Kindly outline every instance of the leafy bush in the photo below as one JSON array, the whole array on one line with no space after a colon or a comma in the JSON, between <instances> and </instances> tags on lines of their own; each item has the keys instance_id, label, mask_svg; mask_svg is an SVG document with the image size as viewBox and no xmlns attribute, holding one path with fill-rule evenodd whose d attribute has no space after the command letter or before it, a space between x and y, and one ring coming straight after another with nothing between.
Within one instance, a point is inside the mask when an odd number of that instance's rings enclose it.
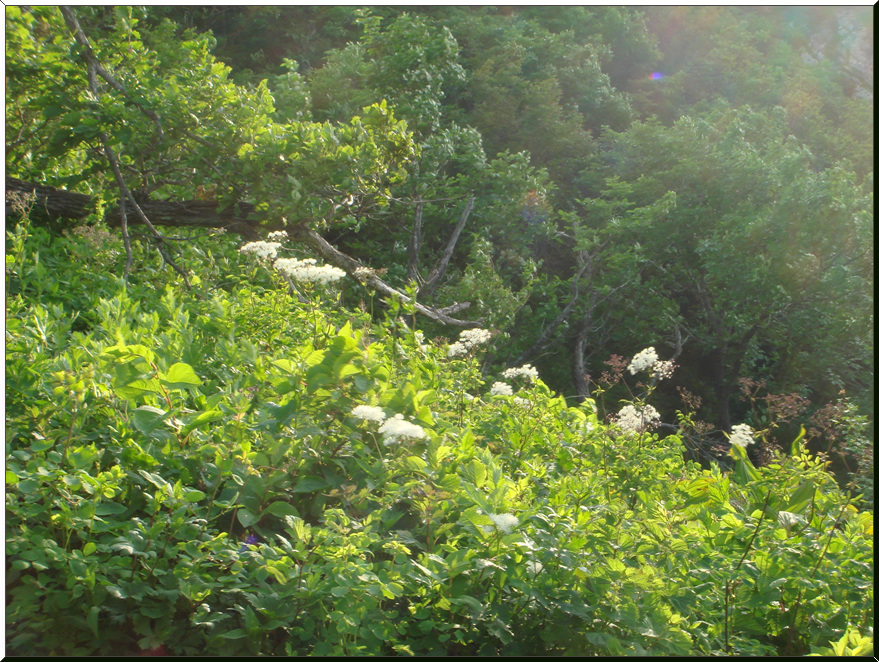
<instances>
[{"instance_id":1,"label":"leafy bush","mask_svg":"<svg viewBox=\"0 0 879 662\"><path fill-rule=\"evenodd\" d=\"M177 655L578 654L803 654L872 625L872 513L861 511L799 442L788 455L757 469L737 445L730 448L731 471L689 463L679 438L627 432L598 421L591 401L572 407L525 371L483 378L474 359L488 344L455 356L411 327L411 311L396 306L382 324L340 308L319 290L287 292L285 284L222 244L202 260L201 295L169 286L126 285L106 271L82 269L65 257L71 245L38 232L10 243L14 264L53 264L53 269L8 299L6 362L7 646L15 654L173 654ZM89 278L91 299L74 309L52 299L54 284ZM88 328L74 329L79 310L90 310Z\"/></svg>"}]
</instances>

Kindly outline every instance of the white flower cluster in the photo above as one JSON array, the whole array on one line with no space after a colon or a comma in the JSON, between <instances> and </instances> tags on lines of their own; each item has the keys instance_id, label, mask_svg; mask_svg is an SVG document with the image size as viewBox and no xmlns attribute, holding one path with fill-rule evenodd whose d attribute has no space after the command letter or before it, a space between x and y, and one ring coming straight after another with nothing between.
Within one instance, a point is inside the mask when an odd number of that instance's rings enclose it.
<instances>
[{"instance_id":1,"label":"white flower cluster","mask_svg":"<svg viewBox=\"0 0 879 662\"><path fill-rule=\"evenodd\" d=\"M730 444L744 448L755 443L753 436L753 430L748 424L740 424L732 427L732 433L729 439Z\"/></svg>"},{"instance_id":2,"label":"white flower cluster","mask_svg":"<svg viewBox=\"0 0 879 662\"><path fill-rule=\"evenodd\" d=\"M537 370L529 364L526 364L518 368L509 368L502 373L502 376L508 379L512 379L518 377L525 377L528 382L532 383L537 380L538 376Z\"/></svg>"},{"instance_id":3,"label":"white flower cluster","mask_svg":"<svg viewBox=\"0 0 879 662\"><path fill-rule=\"evenodd\" d=\"M251 242L244 245L239 249L239 253L247 255L251 254L261 260L272 261L277 257L277 250L282 244L270 241L257 241Z\"/></svg>"},{"instance_id":4,"label":"white flower cluster","mask_svg":"<svg viewBox=\"0 0 879 662\"><path fill-rule=\"evenodd\" d=\"M649 370L658 360L658 355L653 347L648 347L634 356L628 367L629 372L634 375L638 372L645 370Z\"/></svg>"},{"instance_id":5,"label":"white flower cluster","mask_svg":"<svg viewBox=\"0 0 879 662\"><path fill-rule=\"evenodd\" d=\"M352 415L362 420L369 421L381 422L385 420L386 416L383 410L378 407L366 405L359 405L352 410Z\"/></svg>"},{"instance_id":6,"label":"white flower cluster","mask_svg":"<svg viewBox=\"0 0 879 662\"><path fill-rule=\"evenodd\" d=\"M354 277L361 281L366 281L369 277L377 275L373 269L366 267L361 266L356 269L353 273Z\"/></svg>"},{"instance_id":7,"label":"white flower cluster","mask_svg":"<svg viewBox=\"0 0 879 662\"><path fill-rule=\"evenodd\" d=\"M667 379L671 377L675 367L673 361L657 361L653 366L652 374L659 380Z\"/></svg>"},{"instance_id":8,"label":"white flower cluster","mask_svg":"<svg viewBox=\"0 0 879 662\"><path fill-rule=\"evenodd\" d=\"M274 231L268 234L267 238L269 242L284 242L288 237L287 233L284 229L279 231Z\"/></svg>"},{"instance_id":9,"label":"white flower cluster","mask_svg":"<svg viewBox=\"0 0 879 662\"><path fill-rule=\"evenodd\" d=\"M509 513L503 514L488 514L495 527L501 534L509 534L515 526L518 526L519 522L517 517Z\"/></svg>"},{"instance_id":10,"label":"white flower cluster","mask_svg":"<svg viewBox=\"0 0 879 662\"><path fill-rule=\"evenodd\" d=\"M508 384L498 381L493 384L490 390L490 395L512 395L513 391L512 387Z\"/></svg>"},{"instance_id":11,"label":"white flower cluster","mask_svg":"<svg viewBox=\"0 0 879 662\"><path fill-rule=\"evenodd\" d=\"M458 341L448 347L448 356L453 357L467 354L471 350L477 346L488 342L491 338L491 333L486 330L478 328L468 329L461 332Z\"/></svg>"},{"instance_id":12,"label":"white flower cluster","mask_svg":"<svg viewBox=\"0 0 879 662\"><path fill-rule=\"evenodd\" d=\"M401 438L416 439L420 439L426 437L426 433L424 429L419 426L404 420L402 414L398 414L383 423L378 431L385 436L385 446L399 442Z\"/></svg>"},{"instance_id":13,"label":"white flower cluster","mask_svg":"<svg viewBox=\"0 0 879 662\"><path fill-rule=\"evenodd\" d=\"M638 408L633 405L627 405L620 410L617 416L617 423L624 431L639 433L655 425L658 421L660 417L658 412L652 405L648 405Z\"/></svg>"},{"instance_id":14,"label":"white flower cluster","mask_svg":"<svg viewBox=\"0 0 879 662\"><path fill-rule=\"evenodd\" d=\"M314 258L300 260L295 258L280 258L275 261L274 267L294 280L301 282L307 282L325 285L338 281L347 274L344 270L329 265L317 266Z\"/></svg>"}]
</instances>

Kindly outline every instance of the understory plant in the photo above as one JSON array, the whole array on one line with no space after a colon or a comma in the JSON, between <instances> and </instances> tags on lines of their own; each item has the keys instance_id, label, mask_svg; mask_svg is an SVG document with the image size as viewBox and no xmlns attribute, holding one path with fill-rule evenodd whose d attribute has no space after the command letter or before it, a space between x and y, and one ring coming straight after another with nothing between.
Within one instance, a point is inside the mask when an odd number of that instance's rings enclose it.
<instances>
[{"instance_id":1,"label":"understory plant","mask_svg":"<svg viewBox=\"0 0 879 662\"><path fill-rule=\"evenodd\" d=\"M79 267L58 257L84 240L82 234L54 240L36 232L8 243L18 282L6 305L6 643L11 654L328 655L776 655L868 650L873 619L872 513L835 482L826 465L801 443L757 468L747 456L748 429L736 428L726 444L727 464L704 468L688 459L682 438L655 434L649 387L615 423L599 419L591 399L573 406L548 388L529 364L483 376L478 361L498 338L488 329L450 333L451 341L426 339L407 304L393 305L381 319L340 307L337 293L369 297L366 287L348 276L296 288L222 238L201 260L203 268L191 291L181 289L155 264L156 279L128 283L95 269L86 277L100 286L77 289L88 301L73 308L33 275L35 263L54 265L42 278L77 284L85 278ZM666 366L645 349L630 365L657 375Z\"/></svg>"}]
</instances>

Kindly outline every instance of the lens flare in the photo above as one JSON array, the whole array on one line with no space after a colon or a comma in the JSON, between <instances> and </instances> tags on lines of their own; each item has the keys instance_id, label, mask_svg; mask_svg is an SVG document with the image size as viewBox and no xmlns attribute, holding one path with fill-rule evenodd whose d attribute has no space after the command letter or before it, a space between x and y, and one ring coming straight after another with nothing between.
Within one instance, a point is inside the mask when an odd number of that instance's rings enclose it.
<instances>
[{"instance_id":1,"label":"lens flare","mask_svg":"<svg viewBox=\"0 0 879 662\"><path fill-rule=\"evenodd\" d=\"M664 78L664 74L661 72L654 72L650 74L651 81L652 80L660 80Z\"/></svg>"}]
</instances>

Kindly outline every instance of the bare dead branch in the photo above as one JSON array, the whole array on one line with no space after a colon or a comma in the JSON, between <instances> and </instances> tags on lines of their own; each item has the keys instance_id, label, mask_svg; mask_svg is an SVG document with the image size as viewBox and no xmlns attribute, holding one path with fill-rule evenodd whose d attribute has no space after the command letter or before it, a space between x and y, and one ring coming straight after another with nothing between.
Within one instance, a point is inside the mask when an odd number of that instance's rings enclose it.
<instances>
[{"instance_id":1,"label":"bare dead branch","mask_svg":"<svg viewBox=\"0 0 879 662\"><path fill-rule=\"evenodd\" d=\"M418 290L418 296L425 298L431 296L433 292L445 274L449 263L458 241L474 205L475 200L475 196L471 195L466 204L463 213L452 234L440 259L435 267L431 272L423 285Z\"/></svg>"},{"instance_id":2,"label":"bare dead branch","mask_svg":"<svg viewBox=\"0 0 879 662\"><path fill-rule=\"evenodd\" d=\"M418 196L415 212L412 231L408 249L408 256L407 275L410 281L415 281L419 286L419 288L423 287L424 281L418 272L418 255L421 248L422 240L422 228L423 202Z\"/></svg>"},{"instance_id":3,"label":"bare dead branch","mask_svg":"<svg viewBox=\"0 0 879 662\"><path fill-rule=\"evenodd\" d=\"M339 251L312 229L303 224L287 228L288 235L294 239L308 246L323 259L372 287L383 296L396 298L406 303L412 302L411 298L387 284L372 271L353 258ZM440 309L427 306L416 301L414 305L417 312L434 321L448 325L466 328L475 328L481 326L481 320L473 321L462 320L450 317ZM464 304L455 304L461 309Z\"/></svg>"}]
</instances>

